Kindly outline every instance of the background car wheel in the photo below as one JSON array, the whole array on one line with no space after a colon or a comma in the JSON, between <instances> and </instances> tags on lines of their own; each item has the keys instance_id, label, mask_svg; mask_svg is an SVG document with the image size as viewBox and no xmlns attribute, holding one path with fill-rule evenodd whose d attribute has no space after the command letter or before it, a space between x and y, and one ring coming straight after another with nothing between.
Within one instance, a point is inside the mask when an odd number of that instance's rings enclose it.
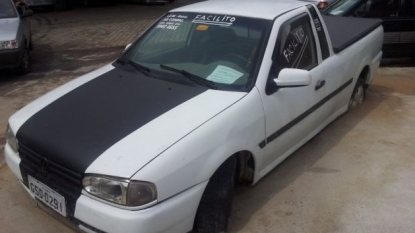
<instances>
[{"instance_id":1,"label":"background car wheel","mask_svg":"<svg viewBox=\"0 0 415 233\"><path fill-rule=\"evenodd\" d=\"M363 102L365 98L365 90L366 92L365 81L361 78L358 79L349 102L349 109L350 109L354 108L363 103Z\"/></svg>"},{"instance_id":2,"label":"background car wheel","mask_svg":"<svg viewBox=\"0 0 415 233\"><path fill-rule=\"evenodd\" d=\"M33 50L34 48L32 40L30 40L28 50L29 48L29 51Z\"/></svg>"},{"instance_id":3,"label":"background car wheel","mask_svg":"<svg viewBox=\"0 0 415 233\"><path fill-rule=\"evenodd\" d=\"M117 1L115 0L108 0L108 4L109 6L113 6L117 4Z\"/></svg>"},{"instance_id":4,"label":"background car wheel","mask_svg":"<svg viewBox=\"0 0 415 233\"><path fill-rule=\"evenodd\" d=\"M90 7L91 5L91 4L89 0L83 0L83 5L86 7Z\"/></svg>"},{"instance_id":5,"label":"background car wheel","mask_svg":"<svg viewBox=\"0 0 415 233\"><path fill-rule=\"evenodd\" d=\"M235 181L236 159L235 157L231 157L224 162L216 171L211 178L203 194L196 214L193 231L201 233L213 233L226 232L228 227L228 221L230 216L232 200L232 195L234 188Z\"/></svg>"},{"instance_id":6,"label":"background car wheel","mask_svg":"<svg viewBox=\"0 0 415 233\"><path fill-rule=\"evenodd\" d=\"M31 68L30 59L30 55L29 50L26 45L24 50L22 60L20 64L17 68L17 73L21 75L23 75L29 73Z\"/></svg>"},{"instance_id":7,"label":"background car wheel","mask_svg":"<svg viewBox=\"0 0 415 233\"><path fill-rule=\"evenodd\" d=\"M56 0L55 4L53 5L48 6L45 8L49 11L61 11L68 10L72 8L72 4L71 0Z\"/></svg>"}]
</instances>

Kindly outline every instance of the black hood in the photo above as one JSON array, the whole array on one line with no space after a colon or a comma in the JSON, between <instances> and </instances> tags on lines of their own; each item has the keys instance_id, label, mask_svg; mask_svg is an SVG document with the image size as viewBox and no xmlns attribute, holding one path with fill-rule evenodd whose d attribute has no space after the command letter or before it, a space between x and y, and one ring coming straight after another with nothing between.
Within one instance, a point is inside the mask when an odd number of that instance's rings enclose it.
<instances>
[{"instance_id":1,"label":"black hood","mask_svg":"<svg viewBox=\"0 0 415 233\"><path fill-rule=\"evenodd\" d=\"M123 138L152 120L173 108L207 90L206 88L198 86L189 86L151 78L143 75L139 75L115 68L66 94L39 111L25 122L18 131L16 137L21 144L44 157L77 172L83 173L92 162L110 147Z\"/></svg>"}]
</instances>

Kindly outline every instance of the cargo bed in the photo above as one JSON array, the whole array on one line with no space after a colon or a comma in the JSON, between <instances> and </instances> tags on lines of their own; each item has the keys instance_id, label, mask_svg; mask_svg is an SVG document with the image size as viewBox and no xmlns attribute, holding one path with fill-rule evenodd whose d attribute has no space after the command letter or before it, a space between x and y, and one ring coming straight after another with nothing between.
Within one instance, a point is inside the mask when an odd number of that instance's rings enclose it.
<instances>
[{"instance_id":1,"label":"cargo bed","mask_svg":"<svg viewBox=\"0 0 415 233\"><path fill-rule=\"evenodd\" d=\"M333 50L336 53L338 53L362 38L371 32L378 27L381 26L382 22L380 19L367 19L347 17L323 16L329 34L332 42Z\"/></svg>"}]
</instances>

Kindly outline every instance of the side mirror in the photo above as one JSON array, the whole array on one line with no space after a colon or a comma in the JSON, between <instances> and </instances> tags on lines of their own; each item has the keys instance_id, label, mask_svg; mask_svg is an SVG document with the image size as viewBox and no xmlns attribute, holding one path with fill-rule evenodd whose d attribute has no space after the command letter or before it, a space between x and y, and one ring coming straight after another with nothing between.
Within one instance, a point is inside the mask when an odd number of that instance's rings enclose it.
<instances>
[{"instance_id":1,"label":"side mirror","mask_svg":"<svg viewBox=\"0 0 415 233\"><path fill-rule=\"evenodd\" d=\"M29 17L33 15L33 11L29 9L28 9L24 11L23 14L20 15L20 18L23 19L27 17Z\"/></svg>"},{"instance_id":2,"label":"side mirror","mask_svg":"<svg viewBox=\"0 0 415 233\"><path fill-rule=\"evenodd\" d=\"M125 51L133 44L131 43L127 45L124 50Z\"/></svg>"},{"instance_id":3,"label":"side mirror","mask_svg":"<svg viewBox=\"0 0 415 233\"><path fill-rule=\"evenodd\" d=\"M306 86L310 85L312 80L310 72L306 70L287 68L283 68L279 73L278 78L274 79L274 81L278 87L299 87Z\"/></svg>"}]
</instances>

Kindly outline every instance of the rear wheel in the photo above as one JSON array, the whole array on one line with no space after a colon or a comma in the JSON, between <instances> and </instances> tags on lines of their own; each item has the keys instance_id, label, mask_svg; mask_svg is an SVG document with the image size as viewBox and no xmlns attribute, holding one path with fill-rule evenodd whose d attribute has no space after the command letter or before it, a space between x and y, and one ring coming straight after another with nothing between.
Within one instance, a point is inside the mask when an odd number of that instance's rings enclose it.
<instances>
[{"instance_id":1,"label":"rear wheel","mask_svg":"<svg viewBox=\"0 0 415 233\"><path fill-rule=\"evenodd\" d=\"M232 195L235 183L236 157L231 157L224 162L216 171L210 179L201 199L195 219L193 231L201 233L215 233L226 232L228 227L228 221L230 216L232 200Z\"/></svg>"},{"instance_id":2,"label":"rear wheel","mask_svg":"<svg viewBox=\"0 0 415 233\"><path fill-rule=\"evenodd\" d=\"M356 83L353 93L349 101L349 109L355 108L356 107L363 103L365 96L366 92L365 94L366 89L364 80L361 78L359 78Z\"/></svg>"}]
</instances>

